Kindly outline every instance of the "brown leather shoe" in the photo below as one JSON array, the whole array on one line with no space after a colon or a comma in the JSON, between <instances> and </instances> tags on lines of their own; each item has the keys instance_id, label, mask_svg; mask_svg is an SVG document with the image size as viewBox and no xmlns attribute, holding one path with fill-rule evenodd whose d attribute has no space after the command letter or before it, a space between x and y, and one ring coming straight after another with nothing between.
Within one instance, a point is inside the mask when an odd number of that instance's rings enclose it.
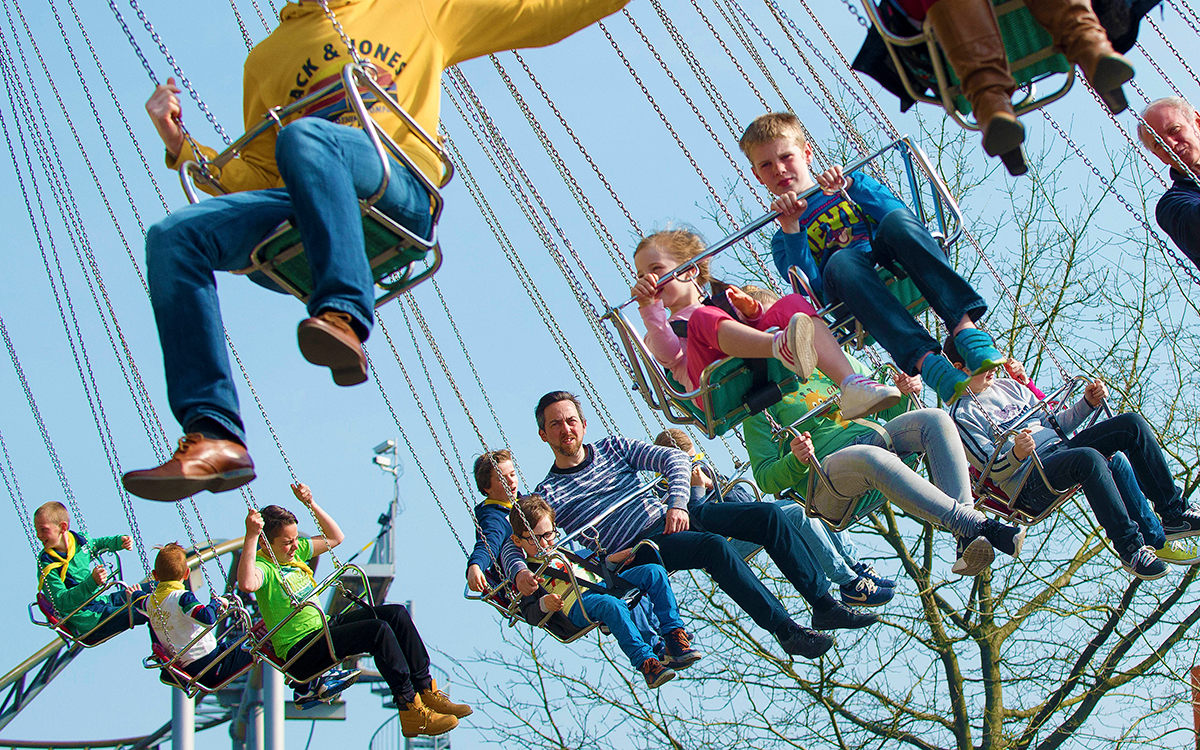
<instances>
[{"instance_id":1,"label":"brown leather shoe","mask_svg":"<svg viewBox=\"0 0 1200 750\"><path fill-rule=\"evenodd\" d=\"M328 310L301 322L298 328L298 342L301 353L311 363L330 368L334 382L341 387L359 384L367 380L366 358L359 338L351 326L351 316L346 313Z\"/></svg>"},{"instance_id":2,"label":"brown leather shoe","mask_svg":"<svg viewBox=\"0 0 1200 750\"><path fill-rule=\"evenodd\" d=\"M146 499L165 502L174 502L201 491L222 492L234 489L255 479L254 465L245 447L234 441L208 438L199 433L191 433L180 439L178 448L170 460L156 468L128 472L121 478L125 489L133 495Z\"/></svg>"}]
</instances>

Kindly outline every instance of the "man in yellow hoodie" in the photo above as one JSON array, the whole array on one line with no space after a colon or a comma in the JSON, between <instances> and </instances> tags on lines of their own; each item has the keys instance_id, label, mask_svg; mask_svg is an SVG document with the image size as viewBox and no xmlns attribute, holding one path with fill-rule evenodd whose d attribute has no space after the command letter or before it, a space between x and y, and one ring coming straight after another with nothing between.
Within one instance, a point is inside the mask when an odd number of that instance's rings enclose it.
<instances>
[{"instance_id":1,"label":"man in yellow hoodie","mask_svg":"<svg viewBox=\"0 0 1200 750\"><path fill-rule=\"evenodd\" d=\"M202 490L218 492L236 488L255 478L227 355L213 271L247 269L252 248L283 220L293 220L300 233L312 271L313 291L297 335L302 354L312 363L329 367L338 385L354 385L367 379L362 343L373 324L373 280L365 254L358 199L372 195L382 183L382 166L364 131L338 123L347 113L322 101L303 117L263 135L214 175L232 192L182 207L147 232L147 272L164 359L170 407L186 433L173 457L160 467L127 473L123 480L130 493L153 500L175 501ZM257 125L270 108L289 104L333 81L353 55L330 17L335 17L360 58L375 66L378 82L430 133L437 132L441 74L446 67L471 58L511 48L549 45L621 8L628 0L301 0L283 7L280 25L250 52L244 67L244 115L247 128ZM387 191L375 206L420 236L431 231L430 198L417 179L393 159ZM198 156L180 126L179 90L172 78L155 90L146 107L166 147L166 162L172 168ZM434 152L411 136L395 115L383 111L376 118L429 178L438 183L442 167ZM271 281L250 276L271 289ZM216 152L201 146L205 158Z\"/></svg>"}]
</instances>

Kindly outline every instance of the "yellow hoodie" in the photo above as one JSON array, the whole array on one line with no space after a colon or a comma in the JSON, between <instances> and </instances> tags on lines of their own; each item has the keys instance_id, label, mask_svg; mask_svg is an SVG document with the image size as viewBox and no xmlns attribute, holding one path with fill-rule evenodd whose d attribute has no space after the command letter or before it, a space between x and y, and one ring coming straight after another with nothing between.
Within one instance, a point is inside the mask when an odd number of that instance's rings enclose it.
<instances>
[{"instance_id":1,"label":"yellow hoodie","mask_svg":"<svg viewBox=\"0 0 1200 750\"><path fill-rule=\"evenodd\" d=\"M331 8L364 59L371 61L379 71L379 82L430 134L436 134L440 101L440 76L446 67L468 59L507 49L549 45L623 7L628 0L327 0ZM319 4L288 3L281 11L281 24L251 51L244 65L244 111L246 128L254 127L271 106L284 106L335 80L351 56ZM220 181L232 192L283 186L274 158L276 134L271 129L219 172ZM435 183L441 178L441 164L433 152L410 135L399 119L389 113L376 118ZM172 168L195 155L186 140L179 156L167 162ZM216 154L210 148L201 147L209 158ZM376 105L372 114L383 112L382 105Z\"/></svg>"}]
</instances>

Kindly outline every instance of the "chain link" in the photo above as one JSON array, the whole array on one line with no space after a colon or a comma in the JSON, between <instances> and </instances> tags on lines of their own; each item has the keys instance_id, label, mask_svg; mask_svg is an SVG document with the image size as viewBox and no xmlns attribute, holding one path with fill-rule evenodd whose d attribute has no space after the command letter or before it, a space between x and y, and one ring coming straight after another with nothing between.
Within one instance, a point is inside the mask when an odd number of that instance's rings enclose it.
<instances>
[{"instance_id":1,"label":"chain link","mask_svg":"<svg viewBox=\"0 0 1200 750\"><path fill-rule=\"evenodd\" d=\"M40 554L41 548L36 539L32 518L20 489L15 470L5 441L0 431L0 446L7 468L7 472L0 466L0 476L3 480L17 515L19 523L24 531L35 558Z\"/></svg>"},{"instance_id":2,"label":"chain link","mask_svg":"<svg viewBox=\"0 0 1200 750\"><path fill-rule=\"evenodd\" d=\"M1188 63L1186 59L1182 56L1153 19L1151 15L1147 14L1144 19L1155 31L1180 64L1197 84L1200 85L1200 78Z\"/></svg>"},{"instance_id":3,"label":"chain link","mask_svg":"<svg viewBox=\"0 0 1200 750\"><path fill-rule=\"evenodd\" d=\"M327 0L318 0L326 16L331 23L343 43L349 52L354 62L359 65L364 65L366 62L347 34L342 25L328 5Z\"/></svg>"}]
</instances>

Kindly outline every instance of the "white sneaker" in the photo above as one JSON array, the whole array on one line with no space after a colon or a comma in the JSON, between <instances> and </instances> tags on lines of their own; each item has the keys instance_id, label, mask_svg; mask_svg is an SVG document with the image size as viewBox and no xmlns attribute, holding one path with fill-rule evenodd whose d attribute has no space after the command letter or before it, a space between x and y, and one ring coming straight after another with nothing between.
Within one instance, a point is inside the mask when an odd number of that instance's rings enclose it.
<instances>
[{"instance_id":1,"label":"white sneaker","mask_svg":"<svg viewBox=\"0 0 1200 750\"><path fill-rule=\"evenodd\" d=\"M952 573L962 576L974 576L978 575L988 568L994 560L995 556L994 548L986 538L981 535L973 538L968 542L960 537L957 541L957 551L956 560L951 569Z\"/></svg>"},{"instance_id":2,"label":"white sneaker","mask_svg":"<svg viewBox=\"0 0 1200 750\"><path fill-rule=\"evenodd\" d=\"M896 405L902 399L902 394L896 387L882 384L862 375L851 375L841 385L840 409L843 419L849 420L867 416Z\"/></svg>"},{"instance_id":3,"label":"white sneaker","mask_svg":"<svg viewBox=\"0 0 1200 750\"><path fill-rule=\"evenodd\" d=\"M815 370L817 365L817 354L813 345L814 329L813 319L803 313L796 313L791 319L785 329L776 333L773 342L773 355L778 359L790 370L796 373L803 379L807 380Z\"/></svg>"}]
</instances>

